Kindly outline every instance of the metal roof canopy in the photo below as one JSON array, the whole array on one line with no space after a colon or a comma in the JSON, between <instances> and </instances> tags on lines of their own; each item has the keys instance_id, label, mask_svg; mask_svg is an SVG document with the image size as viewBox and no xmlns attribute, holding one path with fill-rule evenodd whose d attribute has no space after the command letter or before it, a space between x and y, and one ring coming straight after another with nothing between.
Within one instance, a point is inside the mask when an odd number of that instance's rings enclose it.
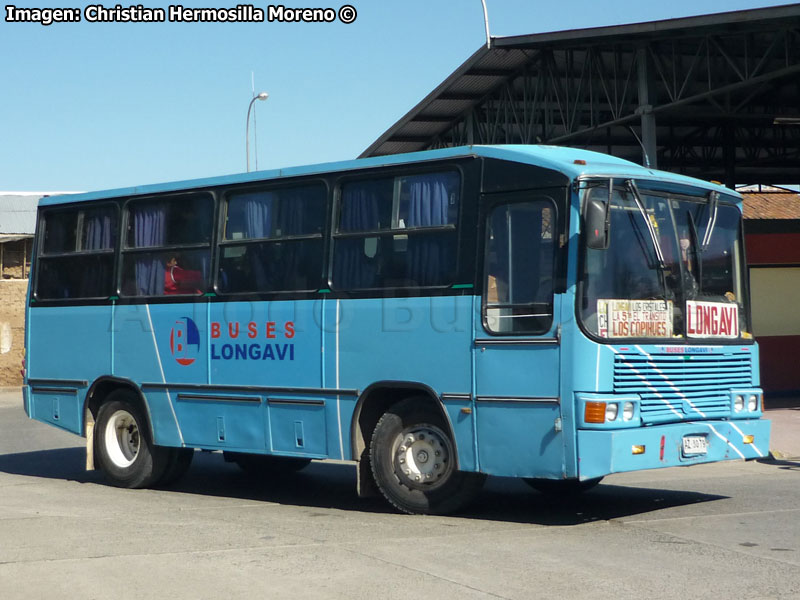
<instances>
[{"instance_id":1,"label":"metal roof canopy","mask_svg":"<svg viewBox=\"0 0 800 600\"><path fill-rule=\"evenodd\" d=\"M35 230L37 206L40 196L38 195L12 193L8 194L0 193L0 235L6 236L5 241L11 241L8 236L16 236L29 237L33 236Z\"/></svg>"},{"instance_id":2,"label":"metal roof canopy","mask_svg":"<svg viewBox=\"0 0 800 600\"><path fill-rule=\"evenodd\" d=\"M800 184L800 3L785 6L626 25L491 39L491 48L482 47L421 102L361 154L365 157L471 144L555 144L595 150L644 164L645 149L651 166L704 179L717 179L732 187L737 183Z\"/></svg>"}]
</instances>

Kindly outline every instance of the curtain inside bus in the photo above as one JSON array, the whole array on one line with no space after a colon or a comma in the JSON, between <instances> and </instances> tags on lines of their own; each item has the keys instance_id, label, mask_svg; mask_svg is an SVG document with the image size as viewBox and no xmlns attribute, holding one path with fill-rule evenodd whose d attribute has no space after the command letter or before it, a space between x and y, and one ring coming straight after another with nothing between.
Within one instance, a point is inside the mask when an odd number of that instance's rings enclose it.
<instances>
[{"instance_id":1,"label":"curtain inside bus","mask_svg":"<svg viewBox=\"0 0 800 600\"><path fill-rule=\"evenodd\" d=\"M163 203L149 203L136 206L132 209L134 220L134 247L139 248L163 246L166 239L166 207ZM160 295L164 293L165 266L160 258L149 254L137 258L135 264L136 295Z\"/></svg>"},{"instance_id":2,"label":"curtain inside bus","mask_svg":"<svg viewBox=\"0 0 800 600\"><path fill-rule=\"evenodd\" d=\"M344 186L342 191L339 227L339 232L372 232L380 229L379 210L379 201L386 191L386 180L360 182ZM370 257L365 250L366 240L360 237L340 240L336 245L335 256L335 279L338 287L348 289L360 289L377 287L378 266L375 253Z\"/></svg>"},{"instance_id":3,"label":"curtain inside bus","mask_svg":"<svg viewBox=\"0 0 800 600\"><path fill-rule=\"evenodd\" d=\"M83 250L113 250L114 246L116 229L115 210L111 208L104 208L94 211L87 211L84 218ZM84 269L82 275L82 294L90 297L103 296L108 293L109 284L112 280L113 266L113 255L97 257L95 265L91 268Z\"/></svg>"},{"instance_id":4,"label":"curtain inside bus","mask_svg":"<svg viewBox=\"0 0 800 600\"><path fill-rule=\"evenodd\" d=\"M451 190L456 190L458 185L458 173L437 173L410 177L405 179L409 196L408 209L408 220L406 224L409 228L418 227L439 227L450 224L450 206ZM408 255L408 279L416 282L421 286L441 285L447 277L448 268L453 262L451 254L454 250L447 235L435 234L409 238Z\"/></svg>"},{"instance_id":5,"label":"curtain inside bus","mask_svg":"<svg viewBox=\"0 0 800 600\"><path fill-rule=\"evenodd\" d=\"M343 186L338 233L364 232L362 236L337 239L334 255L334 282L338 288L361 289L388 287L427 287L448 284L453 275L456 239L455 229L442 231L442 226L455 225L457 218L457 201L460 178L457 172L445 172L351 183Z\"/></svg>"}]
</instances>

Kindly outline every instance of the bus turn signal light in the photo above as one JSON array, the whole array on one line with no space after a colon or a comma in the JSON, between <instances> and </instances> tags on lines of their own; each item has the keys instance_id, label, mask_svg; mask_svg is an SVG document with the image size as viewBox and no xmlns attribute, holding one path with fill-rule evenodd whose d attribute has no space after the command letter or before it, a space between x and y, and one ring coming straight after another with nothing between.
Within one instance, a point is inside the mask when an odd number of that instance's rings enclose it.
<instances>
[{"instance_id":1,"label":"bus turn signal light","mask_svg":"<svg viewBox=\"0 0 800 600\"><path fill-rule=\"evenodd\" d=\"M754 442L754 436L752 435L745 435L743 438L743 443L746 444L753 444Z\"/></svg>"},{"instance_id":2,"label":"bus turn signal light","mask_svg":"<svg viewBox=\"0 0 800 600\"><path fill-rule=\"evenodd\" d=\"M606 402L586 402L585 406L584 421L587 423L596 423L600 424L605 423L606 411Z\"/></svg>"},{"instance_id":3,"label":"bus turn signal light","mask_svg":"<svg viewBox=\"0 0 800 600\"><path fill-rule=\"evenodd\" d=\"M644 454L645 452L645 445L633 445L632 448L632 454L635 455Z\"/></svg>"}]
</instances>

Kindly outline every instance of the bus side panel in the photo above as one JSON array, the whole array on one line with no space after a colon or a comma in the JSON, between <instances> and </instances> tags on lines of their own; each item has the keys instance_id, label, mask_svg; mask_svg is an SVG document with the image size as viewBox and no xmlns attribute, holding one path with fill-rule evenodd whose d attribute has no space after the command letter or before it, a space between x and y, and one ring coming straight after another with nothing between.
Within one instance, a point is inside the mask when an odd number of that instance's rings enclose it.
<instances>
[{"instance_id":1,"label":"bus side panel","mask_svg":"<svg viewBox=\"0 0 800 600\"><path fill-rule=\"evenodd\" d=\"M339 350L340 336L340 325L342 321L343 310L342 305L350 301L345 300L325 298L322 303L321 327L322 341L322 386L325 388L342 389ZM329 409L328 430L330 445L329 456L349 460L354 459L350 442L351 425L356 403L358 398L357 394L344 394L333 398L327 405Z\"/></svg>"},{"instance_id":2,"label":"bus side panel","mask_svg":"<svg viewBox=\"0 0 800 600\"><path fill-rule=\"evenodd\" d=\"M33 307L30 312L29 332L30 340L27 358L27 377L35 383L31 387L31 417L43 420L81 435L83 428L82 409L87 386L98 377L111 372L111 306L70 306L66 307ZM39 385L35 380L49 380Z\"/></svg>"},{"instance_id":3,"label":"bus side panel","mask_svg":"<svg viewBox=\"0 0 800 600\"><path fill-rule=\"evenodd\" d=\"M319 388L321 384L320 343L320 302L307 300L292 301L215 303L211 305L210 369L210 384L304 388Z\"/></svg>"},{"instance_id":4,"label":"bus side panel","mask_svg":"<svg viewBox=\"0 0 800 600\"><path fill-rule=\"evenodd\" d=\"M145 394L150 419L154 435L154 443L164 446L179 447L190 444L184 444L176 413L176 392L164 389L146 389Z\"/></svg>"},{"instance_id":5,"label":"bus side panel","mask_svg":"<svg viewBox=\"0 0 800 600\"><path fill-rule=\"evenodd\" d=\"M331 378L343 388L363 390L376 381L397 381L419 383L431 388L440 396L450 394L471 395L472 375L471 352L472 343L471 320L472 296L435 296L424 297L340 300L338 329L326 334L326 348L338 347L338 356ZM475 470L473 415L459 412L463 404L456 403L446 411L453 428L461 470Z\"/></svg>"},{"instance_id":6,"label":"bus side panel","mask_svg":"<svg viewBox=\"0 0 800 600\"><path fill-rule=\"evenodd\" d=\"M563 437L555 424L560 415L560 406L556 403L514 402L493 402L478 403L477 414L481 472L494 475L517 477L561 478L563 474Z\"/></svg>"},{"instance_id":7,"label":"bus side panel","mask_svg":"<svg viewBox=\"0 0 800 600\"><path fill-rule=\"evenodd\" d=\"M173 397L177 416L181 426L185 444L190 447L210 448L234 451L263 451L266 445L265 414L266 408L261 396L250 394L213 394L209 392L195 393L188 393L178 390L171 390Z\"/></svg>"},{"instance_id":8,"label":"bus side panel","mask_svg":"<svg viewBox=\"0 0 800 600\"><path fill-rule=\"evenodd\" d=\"M41 388L34 386L32 390L31 417L80 435L82 431L82 422L81 418L83 393L79 393L77 389L63 389Z\"/></svg>"},{"instance_id":9,"label":"bus side panel","mask_svg":"<svg viewBox=\"0 0 800 600\"><path fill-rule=\"evenodd\" d=\"M141 386L145 396L155 442L160 445L181 446L182 438L176 415L176 390L162 388L168 383L204 384L207 380L207 361L206 356L207 340L207 302L179 304L125 304L117 306L114 313L114 376L130 380Z\"/></svg>"},{"instance_id":10,"label":"bus side panel","mask_svg":"<svg viewBox=\"0 0 800 600\"><path fill-rule=\"evenodd\" d=\"M205 441L214 447L234 449L230 437L220 435L220 419L230 421L241 431L239 450L321 458L341 456L336 413L337 399L322 394L319 389L324 387L322 372L322 300L300 300L290 301L212 303L211 307L208 357L210 368L210 389L214 391L216 385L252 386L262 399L265 408L259 412L252 404L242 405L224 415L222 407L197 406L195 410L208 413L195 415L195 427L205 427L206 434L201 434L197 442ZM246 422L252 430L245 434Z\"/></svg>"},{"instance_id":11,"label":"bus side panel","mask_svg":"<svg viewBox=\"0 0 800 600\"><path fill-rule=\"evenodd\" d=\"M207 379L206 341L207 335L207 314L208 306L206 302L181 304L123 305L116 307L114 322L115 330L115 375L141 383L187 383L191 384L206 383Z\"/></svg>"}]
</instances>

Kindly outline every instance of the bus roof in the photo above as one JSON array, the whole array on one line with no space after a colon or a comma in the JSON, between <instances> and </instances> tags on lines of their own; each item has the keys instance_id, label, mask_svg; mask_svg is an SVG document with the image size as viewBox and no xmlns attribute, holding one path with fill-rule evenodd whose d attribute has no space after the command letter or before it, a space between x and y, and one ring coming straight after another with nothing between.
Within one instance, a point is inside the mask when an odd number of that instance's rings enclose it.
<instances>
[{"instance_id":1,"label":"bus roof","mask_svg":"<svg viewBox=\"0 0 800 600\"><path fill-rule=\"evenodd\" d=\"M470 156L500 159L534 165L564 173L571 179L584 176L631 178L696 187L736 196L737 192L720 185L685 176L643 167L635 163L597 152L567 147L542 145L508 145L486 146L475 145L326 163L181 181L153 184L78 194L49 196L41 199L39 205L43 206L137 195L145 195L267 180L273 180L308 175L319 175L359 169L372 168Z\"/></svg>"}]
</instances>

